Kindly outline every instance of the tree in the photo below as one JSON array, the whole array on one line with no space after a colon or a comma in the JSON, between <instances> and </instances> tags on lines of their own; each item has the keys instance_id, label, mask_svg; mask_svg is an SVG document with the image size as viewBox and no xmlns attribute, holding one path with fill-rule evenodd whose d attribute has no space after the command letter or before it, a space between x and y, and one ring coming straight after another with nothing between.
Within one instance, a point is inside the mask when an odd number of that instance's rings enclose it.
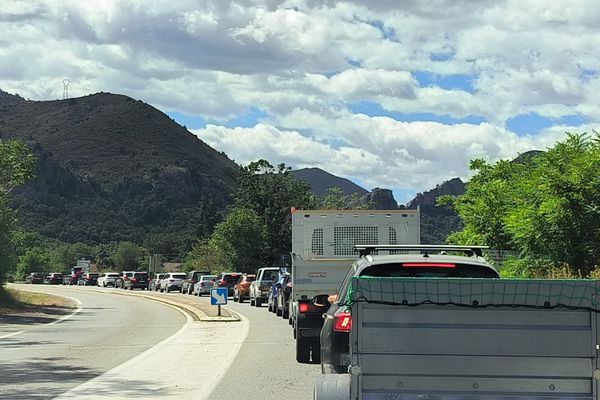
<instances>
[{"instance_id":1,"label":"tree","mask_svg":"<svg viewBox=\"0 0 600 400\"><path fill-rule=\"evenodd\" d=\"M183 263L183 269L186 271L198 270L216 273L224 271L233 271L232 249L225 248L217 244L211 240L206 238L200 240L193 245L191 250L186 256Z\"/></svg>"},{"instance_id":2,"label":"tree","mask_svg":"<svg viewBox=\"0 0 600 400\"><path fill-rule=\"evenodd\" d=\"M30 272L50 272L49 263L49 259L45 249L37 247L28 249L22 256L19 257L16 272L16 279L23 280Z\"/></svg>"},{"instance_id":3,"label":"tree","mask_svg":"<svg viewBox=\"0 0 600 400\"><path fill-rule=\"evenodd\" d=\"M14 214L7 204L7 196L14 188L24 183L32 177L34 162L34 157L22 142L14 140L4 141L0 139L0 290L4 279L5 273L13 268L16 258L14 250L14 243L13 232L15 220Z\"/></svg>"},{"instance_id":4,"label":"tree","mask_svg":"<svg viewBox=\"0 0 600 400\"><path fill-rule=\"evenodd\" d=\"M113 257L115 266L122 270L136 270L140 267L140 262L143 257L144 252L142 248L136 244L131 242L120 242L117 247L116 251Z\"/></svg>"},{"instance_id":5,"label":"tree","mask_svg":"<svg viewBox=\"0 0 600 400\"><path fill-rule=\"evenodd\" d=\"M528 275L540 274L541 270L568 264L574 274L580 273L586 276L600 261L600 168L600 137L596 134L592 137L586 134L567 134L567 138L541 154L514 162L500 161L493 165L477 160L471 161L471 168L476 174L467 186L465 194L454 199L444 198L442 202L451 203L464 221L464 230L450 236L450 241L472 244L485 244L495 248L517 250L521 255L521 262L511 261L511 267L517 275L522 275L524 269L529 269Z\"/></svg>"},{"instance_id":6,"label":"tree","mask_svg":"<svg viewBox=\"0 0 600 400\"><path fill-rule=\"evenodd\" d=\"M233 207L237 209L253 210L266 227L266 238L265 247L268 263L272 265L278 265L282 255L288 254L291 250L291 227L289 221L291 208L304 209L314 208L317 204L316 198L310 190L310 185L306 182L295 179L291 172L291 168L282 163L275 167L265 160L261 159L241 168L238 178L238 184Z\"/></svg>"}]
</instances>

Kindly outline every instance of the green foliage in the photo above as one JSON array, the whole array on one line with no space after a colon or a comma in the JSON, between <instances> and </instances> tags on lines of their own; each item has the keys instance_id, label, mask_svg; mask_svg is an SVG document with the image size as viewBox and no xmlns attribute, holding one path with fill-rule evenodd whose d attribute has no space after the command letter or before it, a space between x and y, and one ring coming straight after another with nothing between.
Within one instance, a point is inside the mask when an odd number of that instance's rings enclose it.
<instances>
[{"instance_id":1,"label":"green foliage","mask_svg":"<svg viewBox=\"0 0 600 400\"><path fill-rule=\"evenodd\" d=\"M15 250L14 224L15 220L13 212L8 206L8 202L7 195L16 187L22 184L31 178L33 169L34 160L33 156L22 142L14 140L4 141L0 140L0 289L6 272L13 269L17 258L17 254Z\"/></svg>"},{"instance_id":2,"label":"green foliage","mask_svg":"<svg viewBox=\"0 0 600 400\"><path fill-rule=\"evenodd\" d=\"M238 178L238 185L233 208L250 210L254 211L260 220L264 222L266 230L266 240L264 244L268 265L279 265L282 255L290 254L291 249L291 227L289 221L291 208L304 209L316 208L317 202L315 196L311 193L309 184L295 179L291 172L291 168L281 164L274 168L268 161L262 159L241 168Z\"/></svg>"},{"instance_id":3,"label":"green foliage","mask_svg":"<svg viewBox=\"0 0 600 400\"><path fill-rule=\"evenodd\" d=\"M138 245L134 243L130 242L120 242L117 247L117 248L113 257L114 265L118 268L122 270L136 270L139 268L144 256L144 249Z\"/></svg>"},{"instance_id":4,"label":"green foliage","mask_svg":"<svg viewBox=\"0 0 600 400\"><path fill-rule=\"evenodd\" d=\"M43 248L35 247L25 251L25 253L19 257L16 270L16 279L23 280L30 272L51 272L49 259L46 251Z\"/></svg>"},{"instance_id":5,"label":"green foliage","mask_svg":"<svg viewBox=\"0 0 600 400\"><path fill-rule=\"evenodd\" d=\"M186 271L198 270L209 271L213 273L228 271L233 271L233 262L231 257L232 253L231 248L224 248L209 239L202 239L195 243L190 251L186 256L183 263L183 270Z\"/></svg>"},{"instance_id":6,"label":"green foliage","mask_svg":"<svg viewBox=\"0 0 600 400\"><path fill-rule=\"evenodd\" d=\"M566 140L558 143L547 151L536 156L524 158L518 162L501 161L492 165L480 160L471 161L471 169L476 173L468 186L465 194L454 199L441 199L446 203L450 202L462 218L464 225L463 231L452 235L448 240L455 243L485 244L494 248L517 250L521 255L521 261L513 260L506 265L507 273L516 276L542 274L547 273L551 266L569 265L573 273L587 275L600 263L600 166L600 140L598 136L568 134Z\"/></svg>"}]
</instances>

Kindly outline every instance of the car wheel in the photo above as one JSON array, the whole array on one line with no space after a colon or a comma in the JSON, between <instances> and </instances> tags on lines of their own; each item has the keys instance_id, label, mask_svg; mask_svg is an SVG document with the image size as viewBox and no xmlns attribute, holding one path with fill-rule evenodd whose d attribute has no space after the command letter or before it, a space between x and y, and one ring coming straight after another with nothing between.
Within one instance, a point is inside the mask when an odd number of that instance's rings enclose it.
<instances>
[{"instance_id":1,"label":"car wheel","mask_svg":"<svg viewBox=\"0 0 600 400\"><path fill-rule=\"evenodd\" d=\"M250 306L255 306L255 301L252 296L251 293L249 296Z\"/></svg>"},{"instance_id":2,"label":"car wheel","mask_svg":"<svg viewBox=\"0 0 600 400\"><path fill-rule=\"evenodd\" d=\"M276 316L282 316L283 314L283 310L276 304L277 305L276 310Z\"/></svg>"},{"instance_id":3,"label":"car wheel","mask_svg":"<svg viewBox=\"0 0 600 400\"><path fill-rule=\"evenodd\" d=\"M257 307L261 307L262 303L262 298L256 298L255 301L255 306Z\"/></svg>"},{"instance_id":4,"label":"car wheel","mask_svg":"<svg viewBox=\"0 0 600 400\"><path fill-rule=\"evenodd\" d=\"M162 293L164 292L164 291L162 287L160 289L161 294Z\"/></svg>"}]
</instances>

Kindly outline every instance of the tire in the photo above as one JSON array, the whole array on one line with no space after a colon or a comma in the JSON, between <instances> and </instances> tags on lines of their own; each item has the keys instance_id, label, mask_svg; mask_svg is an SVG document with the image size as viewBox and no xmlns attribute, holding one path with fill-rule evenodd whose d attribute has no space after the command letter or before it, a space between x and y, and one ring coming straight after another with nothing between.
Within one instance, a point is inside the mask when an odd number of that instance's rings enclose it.
<instances>
[{"instance_id":1,"label":"tire","mask_svg":"<svg viewBox=\"0 0 600 400\"><path fill-rule=\"evenodd\" d=\"M349 374L327 374L325 375L319 375L316 381L314 391L314 400L346 400L350 399L351 377Z\"/></svg>"},{"instance_id":2,"label":"tire","mask_svg":"<svg viewBox=\"0 0 600 400\"><path fill-rule=\"evenodd\" d=\"M311 339L311 349L312 363L315 364L320 364L321 360L320 337L316 337Z\"/></svg>"},{"instance_id":3,"label":"tire","mask_svg":"<svg viewBox=\"0 0 600 400\"><path fill-rule=\"evenodd\" d=\"M276 316L281 316L279 317L283 316L283 310L279 308L278 304L276 304L276 311L275 309Z\"/></svg>"},{"instance_id":4,"label":"tire","mask_svg":"<svg viewBox=\"0 0 600 400\"><path fill-rule=\"evenodd\" d=\"M311 347L311 339L303 338L296 334L296 358L297 362L302 363L310 363Z\"/></svg>"},{"instance_id":5,"label":"tire","mask_svg":"<svg viewBox=\"0 0 600 400\"><path fill-rule=\"evenodd\" d=\"M159 289L160 293L163 293L164 291L162 287Z\"/></svg>"},{"instance_id":6,"label":"tire","mask_svg":"<svg viewBox=\"0 0 600 400\"><path fill-rule=\"evenodd\" d=\"M262 303L262 299L260 298L255 298L255 307L261 307Z\"/></svg>"},{"instance_id":7,"label":"tire","mask_svg":"<svg viewBox=\"0 0 600 400\"><path fill-rule=\"evenodd\" d=\"M170 287L167 287L166 292L168 293L172 292L171 291Z\"/></svg>"},{"instance_id":8,"label":"tire","mask_svg":"<svg viewBox=\"0 0 600 400\"><path fill-rule=\"evenodd\" d=\"M250 306L255 306L255 300L253 298L251 293L250 292L249 297Z\"/></svg>"}]
</instances>

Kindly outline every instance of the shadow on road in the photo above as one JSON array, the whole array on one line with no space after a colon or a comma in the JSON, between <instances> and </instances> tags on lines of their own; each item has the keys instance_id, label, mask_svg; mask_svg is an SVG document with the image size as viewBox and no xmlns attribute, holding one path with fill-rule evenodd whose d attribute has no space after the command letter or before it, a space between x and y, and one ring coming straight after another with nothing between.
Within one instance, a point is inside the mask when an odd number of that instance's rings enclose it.
<instances>
[{"instance_id":1,"label":"shadow on road","mask_svg":"<svg viewBox=\"0 0 600 400\"><path fill-rule=\"evenodd\" d=\"M68 307L58 307L44 307L28 308L28 310L11 312L1 315L0 316L0 325L7 325L22 324L22 325L50 323L63 316L73 313L75 309Z\"/></svg>"}]
</instances>

